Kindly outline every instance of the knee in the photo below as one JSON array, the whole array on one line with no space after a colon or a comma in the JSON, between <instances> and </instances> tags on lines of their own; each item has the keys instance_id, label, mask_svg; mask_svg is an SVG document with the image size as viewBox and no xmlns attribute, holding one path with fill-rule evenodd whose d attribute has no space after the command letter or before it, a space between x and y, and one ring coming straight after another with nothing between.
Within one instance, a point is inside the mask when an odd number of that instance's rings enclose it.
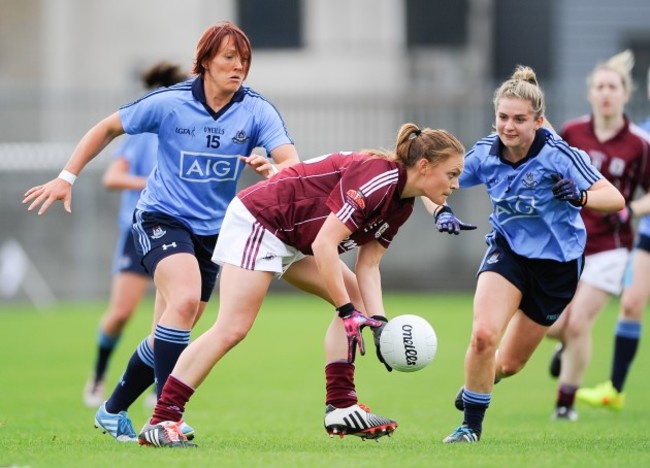
<instances>
[{"instance_id":1,"label":"knee","mask_svg":"<svg viewBox=\"0 0 650 468\"><path fill-rule=\"evenodd\" d=\"M497 374L502 377L508 377L512 376L516 374L522 370L526 363L526 362L516 358L511 358L507 357L504 359L498 359L497 368Z\"/></svg>"},{"instance_id":2,"label":"knee","mask_svg":"<svg viewBox=\"0 0 650 468\"><path fill-rule=\"evenodd\" d=\"M564 341L578 341L584 336L590 333L590 329L587 323L579 323L578 321L572 320L567 323L564 330Z\"/></svg>"},{"instance_id":3,"label":"knee","mask_svg":"<svg viewBox=\"0 0 650 468\"><path fill-rule=\"evenodd\" d=\"M167 310L170 310L178 316L188 320L193 320L197 313L200 303L200 295L188 292L178 292L168 301Z\"/></svg>"},{"instance_id":4,"label":"knee","mask_svg":"<svg viewBox=\"0 0 650 468\"><path fill-rule=\"evenodd\" d=\"M498 343L499 337L495 330L483 327L478 327L472 332L471 347L472 351L477 354L495 353Z\"/></svg>"},{"instance_id":5,"label":"knee","mask_svg":"<svg viewBox=\"0 0 650 468\"><path fill-rule=\"evenodd\" d=\"M645 305L643 301L636 298L624 296L621 303L620 318L630 321L641 321L642 317L642 313Z\"/></svg>"},{"instance_id":6,"label":"knee","mask_svg":"<svg viewBox=\"0 0 650 468\"><path fill-rule=\"evenodd\" d=\"M222 342L224 347L229 350L237 345L245 339L250 329L247 327L236 325L232 325L227 327L222 327L215 326L214 332L218 337L217 339Z\"/></svg>"},{"instance_id":7,"label":"knee","mask_svg":"<svg viewBox=\"0 0 650 468\"><path fill-rule=\"evenodd\" d=\"M101 324L101 328L110 335L116 335L121 333L125 327L132 314L132 310L128 311L125 309L118 308L113 309L103 317Z\"/></svg>"},{"instance_id":8,"label":"knee","mask_svg":"<svg viewBox=\"0 0 650 468\"><path fill-rule=\"evenodd\" d=\"M120 329L124 327L131 317L134 311L134 307L129 307L117 306L114 310L109 319L116 326L120 328Z\"/></svg>"}]
</instances>

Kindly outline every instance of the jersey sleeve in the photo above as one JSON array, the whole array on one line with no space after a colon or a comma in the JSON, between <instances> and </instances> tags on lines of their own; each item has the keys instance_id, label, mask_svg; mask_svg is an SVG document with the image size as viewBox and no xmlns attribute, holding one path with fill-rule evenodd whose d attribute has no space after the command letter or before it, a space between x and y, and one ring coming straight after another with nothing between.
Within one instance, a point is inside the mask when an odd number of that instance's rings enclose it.
<instances>
[{"instance_id":1,"label":"jersey sleeve","mask_svg":"<svg viewBox=\"0 0 650 468\"><path fill-rule=\"evenodd\" d=\"M482 183L478 175L479 173L478 169L480 165L480 158L475 146L466 155L464 161L464 167L459 179L459 184L460 188L469 188L478 185Z\"/></svg>"},{"instance_id":2,"label":"jersey sleeve","mask_svg":"<svg viewBox=\"0 0 650 468\"><path fill-rule=\"evenodd\" d=\"M587 190L596 182L603 178L602 174L592 165L589 155L584 151L574 147L570 147L569 145L562 141L558 147L566 157L561 160L564 166L563 172L558 175L564 178L572 178L576 183L577 187L583 190Z\"/></svg>"},{"instance_id":3,"label":"jersey sleeve","mask_svg":"<svg viewBox=\"0 0 650 468\"><path fill-rule=\"evenodd\" d=\"M168 109L168 101L165 93L158 91L154 91L129 104L122 106L119 110L119 115L124 129L127 134L153 133L157 134L161 123Z\"/></svg>"},{"instance_id":4,"label":"jersey sleeve","mask_svg":"<svg viewBox=\"0 0 650 468\"><path fill-rule=\"evenodd\" d=\"M642 166L641 170L642 172L640 182L641 186L645 192L650 192L650 134L646 134L646 131L641 138Z\"/></svg>"},{"instance_id":5,"label":"jersey sleeve","mask_svg":"<svg viewBox=\"0 0 650 468\"><path fill-rule=\"evenodd\" d=\"M259 125L257 146L263 147L269 153L279 146L286 144L294 144L289 135L283 120L275 107L267 101L261 100L255 112Z\"/></svg>"}]
</instances>

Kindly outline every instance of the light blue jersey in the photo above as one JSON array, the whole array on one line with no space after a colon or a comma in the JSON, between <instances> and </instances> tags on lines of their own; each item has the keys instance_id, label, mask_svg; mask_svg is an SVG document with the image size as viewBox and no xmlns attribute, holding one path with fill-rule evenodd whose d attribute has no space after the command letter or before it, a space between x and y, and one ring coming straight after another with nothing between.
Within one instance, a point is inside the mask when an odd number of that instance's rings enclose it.
<instances>
[{"instance_id":1,"label":"light blue jersey","mask_svg":"<svg viewBox=\"0 0 650 468\"><path fill-rule=\"evenodd\" d=\"M157 163L137 204L137 210L164 213L177 219L198 235L218 235L227 206L236 193L237 184L245 165L238 157L250 155L254 147L264 147L268 153L281 145L293 143L278 112L269 102L249 88L243 86L228 104L216 114L206 105L202 77L166 88L161 88L128 105L121 107L119 113L125 131L130 134L149 132L158 134L159 140Z\"/></svg>"},{"instance_id":2,"label":"light blue jersey","mask_svg":"<svg viewBox=\"0 0 650 468\"><path fill-rule=\"evenodd\" d=\"M120 158L125 159L128 164L128 174L141 177L148 177L155 166L156 162L158 141L157 135L150 133L144 133L136 135L127 135L122 143L114 154L114 158ZM125 190L122 192L120 208L118 215L118 224L121 229L131 229L134 211L142 190Z\"/></svg>"},{"instance_id":3,"label":"light blue jersey","mask_svg":"<svg viewBox=\"0 0 650 468\"><path fill-rule=\"evenodd\" d=\"M571 147L558 136L545 129L539 129L526 159L514 164L501 158L503 146L497 135L493 134L478 141L465 157L465 167L459 181L461 188L484 184L494 207L489 219L495 231L502 235L516 254L533 259L548 259L565 262L576 259L583 255L586 242L586 230L580 215L580 208L554 198L551 188L555 184L554 175L573 179L581 190L586 190L603 177L591 164L588 155L582 151Z\"/></svg>"},{"instance_id":4,"label":"light blue jersey","mask_svg":"<svg viewBox=\"0 0 650 468\"><path fill-rule=\"evenodd\" d=\"M639 234L647 236L650 236L650 215L645 215L640 218L637 229ZM638 125L643 129L643 130L650 134L650 116L645 121Z\"/></svg>"}]
</instances>

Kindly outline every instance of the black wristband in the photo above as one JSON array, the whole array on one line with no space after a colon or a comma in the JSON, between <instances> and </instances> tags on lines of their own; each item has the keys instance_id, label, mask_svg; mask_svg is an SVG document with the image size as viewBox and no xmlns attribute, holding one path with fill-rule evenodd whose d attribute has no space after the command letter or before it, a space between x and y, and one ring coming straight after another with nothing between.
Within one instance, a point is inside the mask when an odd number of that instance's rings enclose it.
<instances>
[{"instance_id":1,"label":"black wristband","mask_svg":"<svg viewBox=\"0 0 650 468\"><path fill-rule=\"evenodd\" d=\"M580 190L580 200L571 200L568 202L572 205L576 207L583 207L587 204L588 195L586 190Z\"/></svg>"},{"instance_id":2,"label":"black wristband","mask_svg":"<svg viewBox=\"0 0 650 468\"><path fill-rule=\"evenodd\" d=\"M451 209L448 205L441 205L435 209L433 215L434 221L437 221L438 216L443 213L446 212L453 213Z\"/></svg>"},{"instance_id":3,"label":"black wristband","mask_svg":"<svg viewBox=\"0 0 650 468\"><path fill-rule=\"evenodd\" d=\"M336 309L340 318L344 318L349 316L353 313L355 309L353 304L350 302L351 303L344 304L344 305L337 308Z\"/></svg>"}]
</instances>

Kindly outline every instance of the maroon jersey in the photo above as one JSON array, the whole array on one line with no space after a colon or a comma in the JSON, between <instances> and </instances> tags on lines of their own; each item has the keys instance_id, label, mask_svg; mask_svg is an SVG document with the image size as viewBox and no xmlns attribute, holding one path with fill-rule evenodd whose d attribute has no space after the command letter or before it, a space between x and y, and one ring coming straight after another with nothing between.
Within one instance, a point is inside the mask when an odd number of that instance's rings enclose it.
<instances>
[{"instance_id":1,"label":"maroon jersey","mask_svg":"<svg viewBox=\"0 0 650 468\"><path fill-rule=\"evenodd\" d=\"M305 161L284 169L272 178L258 183L240 192L238 197L255 218L267 229L285 243L308 255L313 255L311 245L328 215L332 213L352 231L351 235L339 244L339 254L374 240L387 248L401 225L406 221L413 211L414 198L400 199L406 180L406 171L401 165L386 159L358 153L334 153L329 155Z\"/></svg>"},{"instance_id":2,"label":"maroon jersey","mask_svg":"<svg viewBox=\"0 0 650 468\"><path fill-rule=\"evenodd\" d=\"M637 188L640 187L647 191L650 184L650 140L648 135L637 126L625 119L625 125L619 133L607 141L600 142L595 135L592 116L586 116L569 121L562 130L561 135L570 145L584 150L590 157L593 165L621 192L627 203L631 201ZM613 216L585 208L581 212L587 231L587 241L585 253L587 255L623 247L632 249L634 236L630 221L621 225L615 222Z\"/></svg>"}]
</instances>

